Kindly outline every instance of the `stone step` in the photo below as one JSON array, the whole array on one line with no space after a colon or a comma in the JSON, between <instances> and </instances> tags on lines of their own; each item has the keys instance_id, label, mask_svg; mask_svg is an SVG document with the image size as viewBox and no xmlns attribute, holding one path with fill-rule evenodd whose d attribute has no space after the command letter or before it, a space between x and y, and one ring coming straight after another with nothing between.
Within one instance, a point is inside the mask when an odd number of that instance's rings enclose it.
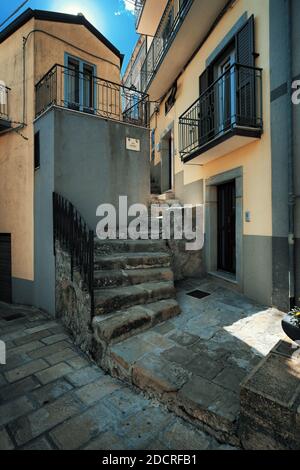
<instances>
[{"instance_id":1,"label":"stone step","mask_svg":"<svg viewBox=\"0 0 300 470\"><path fill-rule=\"evenodd\" d=\"M144 283L132 286L121 287L112 289L102 289L94 291L95 309L95 315L103 315L111 312L141 304L146 304L157 301L166 299L175 298L176 293L173 281L165 281L163 282L152 282Z\"/></svg>"},{"instance_id":2,"label":"stone step","mask_svg":"<svg viewBox=\"0 0 300 470\"><path fill-rule=\"evenodd\" d=\"M167 250L166 243L164 240L106 240L103 241L95 238L95 254L124 253L134 253L161 252Z\"/></svg>"},{"instance_id":3,"label":"stone step","mask_svg":"<svg viewBox=\"0 0 300 470\"><path fill-rule=\"evenodd\" d=\"M142 253L122 253L103 255L95 255L94 266L95 271L99 270L132 269L145 269L151 267L169 267L171 262L169 254L165 252L161 252L153 253L146 252Z\"/></svg>"},{"instance_id":4,"label":"stone step","mask_svg":"<svg viewBox=\"0 0 300 470\"><path fill-rule=\"evenodd\" d=\"M148 282L157 281L173 281L174 277L172 270L169 268L147 268L149 269L119 270L99 270L94 273L94 288L112 288L122 286L127 286L139 284Z\"/></svg>"},{"instance_id":5,"label":"stone step","mask_svg":"<svg viewBox=\"0 0 300 470\"><path fill-rule=\"evenodd\" d=\"M133 337L111 345L106 351L102 367L114 377L118 378L142 390L145 394L166 405L169 410L191 422L195 426L211 434L220 441L235 446L240 446L237 420L239 401L238 395L212 381L195 374L179 364L184 364L189 360L188 356L184 357L184 349L180 347L170 338L159 334L154 330L149 330L138 333Z\"/></svg>"},{"instance_id":6,"label":"stone step","mask_svg":"<svg viewBox=\"0 0 300 470\"><path fill-rule=\"evenodd\" d=\"M140 332L144 331L160 323L176 316L180 313L180 307L175 299L168 299L144 305L135 306L127 309L118 311L111 315L97 316L93 319L93 327L95 340L102 343L105 349L108 344L113 344L135 335Z\"/></svg>"}]
</instances>

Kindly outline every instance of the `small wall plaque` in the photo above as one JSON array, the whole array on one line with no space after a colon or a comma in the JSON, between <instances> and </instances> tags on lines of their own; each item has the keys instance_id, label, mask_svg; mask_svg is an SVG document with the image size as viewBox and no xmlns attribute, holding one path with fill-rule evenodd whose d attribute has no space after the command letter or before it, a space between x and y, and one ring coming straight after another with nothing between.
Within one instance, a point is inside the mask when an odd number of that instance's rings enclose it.
<instances>
[{"instance_id":1,"label":"small wall plaque","mask_svg":"<svg viewBox=\"0 0 300 470\"><path fill-rule=\"evenodd\" d=\"M129 138L127 136L126 141L126 149L129 150L133 151L140 152L140 141L139 139Z\"/></svg>"}]
</instances>

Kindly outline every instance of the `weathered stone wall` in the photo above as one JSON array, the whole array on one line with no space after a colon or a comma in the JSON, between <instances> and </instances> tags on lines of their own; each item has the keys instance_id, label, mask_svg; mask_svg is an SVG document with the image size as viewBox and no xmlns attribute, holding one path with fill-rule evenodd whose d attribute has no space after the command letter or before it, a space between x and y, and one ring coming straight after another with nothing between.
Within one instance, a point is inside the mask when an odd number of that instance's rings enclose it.
<instances>
[{"instance_id":1,"label":"weathered stone wall","mask_svg":"<svg viewBox=\"0 0 300 470\"><path fill-rule=\"evenodd\" d=\"M63 250L58 242L56 242L56 281L55 285L56 295L56 316L61 319L64 324L71 333L73 337L75 344L81 348L85 353L90 353L92 345L91 314L91 304L90 296L84 285L79 271L75 269L73 275L73 280L71 280L71 262L70 255Z\"/></svg>"},{"instance_id":2,"label":"weathered stone wall","mask_svg":"<svg viewBox=\"0 0 300 470\"><path fill-rule=\"evenodd\" d=\"M183 280L183 279L191 277L204 277L205 273L205 268L204 261L203 250L191 251L186 250L186 240L176 240L172 239L167 241L168 250L171 256L171 263L172 269L174 273L174 277L175 281Z\"/></svg>"}]
</instances>

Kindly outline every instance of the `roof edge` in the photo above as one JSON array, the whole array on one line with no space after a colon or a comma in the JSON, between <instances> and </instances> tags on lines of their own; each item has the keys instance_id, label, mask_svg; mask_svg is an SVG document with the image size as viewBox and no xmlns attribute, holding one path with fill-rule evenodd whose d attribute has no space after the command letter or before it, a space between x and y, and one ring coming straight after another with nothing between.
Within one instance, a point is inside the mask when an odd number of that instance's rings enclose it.
<instances>
[{"instance_id":1,"label":"roof edge","mask_svg":"<svg viewBox=\"0 0 300 470\"><path fill-rule=\"evenodd\" d=\"M25 24L32 18L43 21L49 21L72 24L81 25L85 26L94 36L111 50L120 60L122 66L124 55L97 29L82 15L73 15L64 13L54 12L43 10L35 10L28 8L5 28L0 33L0 44L2 43L16 31Z\"/></svg>"}]
</instances>

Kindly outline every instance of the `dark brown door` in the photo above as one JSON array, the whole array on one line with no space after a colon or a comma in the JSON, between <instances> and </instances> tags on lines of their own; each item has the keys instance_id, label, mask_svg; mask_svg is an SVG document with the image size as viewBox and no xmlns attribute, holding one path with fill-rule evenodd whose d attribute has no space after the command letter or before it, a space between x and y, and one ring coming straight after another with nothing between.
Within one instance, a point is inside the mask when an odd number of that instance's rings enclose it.
<instances>
[{"instance_id":1,"label":"dark brown door","mask_svg":"<svg viewBox=\"0 0 300 470\"><path fill-rule=\"evenodd\" d=\"M11 303L12 299L11 278L11 238L10 234L0 234L0 301L8 303Z\"/></svg>"},{"instance_id":2,"label":"dark brown door","mask_svg":"<svg viewBox=\"0 0 300 470\"><path fill-rule=\"evenodd\" d=\"M236 273L236 196L235 181L220 185L217 189L218 193L218 270L220 270L231 273Z\"/></svg>"}]
</instances>

